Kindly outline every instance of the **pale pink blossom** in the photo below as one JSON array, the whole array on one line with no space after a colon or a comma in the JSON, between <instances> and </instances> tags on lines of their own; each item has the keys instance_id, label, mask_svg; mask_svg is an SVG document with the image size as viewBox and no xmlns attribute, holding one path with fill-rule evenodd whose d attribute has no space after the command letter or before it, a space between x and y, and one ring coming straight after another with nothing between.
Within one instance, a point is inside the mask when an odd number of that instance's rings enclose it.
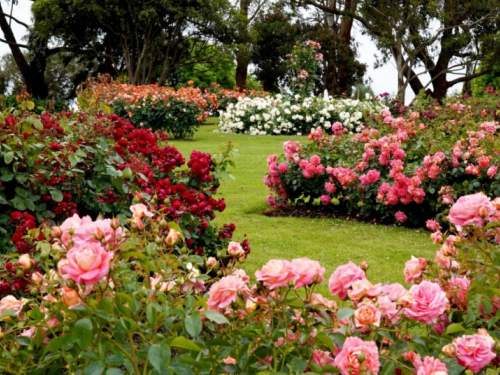
<instances>
[{"instance_id":1,"label":"pale pink blossom","mask_svg":"<svg viewBox=\"0 0 500 375\"><path fill-rule=\"evenodd\" d=\"M496 356L494 349L495 341L488 335L487 331L483 329L479 329L477 334L471 335L466 335L453 339L452 343L448 347L442 348L446 352L451 352L452 354L457 360L459 364L477 373L489 364Z\"/></svg>"},{"instance_id":2,"label":"pale pink blossom","mask_svg":"<svg viewBox=\"0 0 500 375\"><path fill-rule=\"evenodd\" d=\"M321 267L319 262L305 257L298 259L294 259L290 264L290 266L293 270L295 274L295 289L313 284L314 283L320 284L324 279L325 268Z\"/></svg>"},{"instance_id":3,"label":"pale pink blossom","mask_svg":"<svg viewBox=\"0 0 500 375\"><path fill-rule=\"evenodd\" d=\"M469 195L460 197L451 208L448 217L451 223L456 226L462 226L471 225L482 226L486 219L496 211L490 199L485 194L480 193Z\"/></svg>"},{"instance_id":4,"label":"pale pink blossom","mask_svg":"<svg viewBox=\"0 0 500 375\"><path fill-rule=\"evenodd\" d=\"M348 264L338 267L336 271L330 276L328 287L333 296L338 295L341 300L346 298L348 289L355 281L360 280L365 278L365 273L362 269L357 266L352 262L349 262Z\"/></svg>"},{"instance_id":5,"label":"pale pink blossom","mask_svg":"<svg viewBox=\"0 0 500 375\"><path fill-rule=\"evenodd\" d=\"M448 300L445 293L438 284L424 280L420 284L412 286L409 291L413 296L414 302L410 308L404 308L404 313L408 318L416 320L421 323L426 324L436 323L437 319L447 308L448 304Z\"/></svg>"},{"instance_id":6,"label":"pale pink blossom","mask_svg":"<svg viewBox=\"0 0 500 375\"><path fill-rule=\"evenodd\" d=\"M359 375L366 372L370 372L374 375L378 374L380 366L378 350L375 342L369 341L363 341L356 337L348 337L345 341L342 349L335 358L334 365L340 369L342 375ZM361 363L360 360L361 358L360 354L363 354Z\"/></svg>"},{"instance_id":7,"label":"pale pink blossom","mask_svg":"<svg viewBox=\"0 0 500 375\"><path fill-rule=\"evenodd\" d=\"M133 216L141 218L144 217L153 217L153 213L149 212L147 206L141 203L140 203L138 204L137 204L130 206L130 211L132 212Z\"/></svg>"},{"instance_id":8,"label":"pale pink blossom","mask_svg":"<svg viewBox=\"0 0 500 375\"><path fill-rule=\"evenodd\" d=\"M356 310L354 314L356 327L366 327L371 325L374 326L379 327L380 325L381 312L371 303L364 303Z\"/></svg>"},{"instance_id":9,"label":"pale pink blossom","mask_svg":"<svg viewBox=\"0 0 500 375\"><path fill-rule=\"evenodd\" d=\"M239 277L235 275L231 275L222 278L217 282L212 285L209 291L209 297L207 303L208 310L220 311L236 301L239 294L244 295L249 293L248 285Z\"/></svg>"},{"instance_id":10,"label":"pale pink blossom","mask_svg":"<svg viewBox=\"0 0 500 375\"><path fill-rule=\"evenodd\" d=\"M405 282L408 283L412 283L420 279L423 273L426 269L427 265L425 258L417 258L411 255L411 260L407 261L404 268Z\"/></svg>"},{"instance_id":11,"label":"pale pink blossom","mask_svg":"<svg viewBox=\"0 0 500 375\"><path fill-rule=\"evenodd\" d=\"M446 365L436 358L426 356L423 361L419 360L414 361L416 371L416 375L447 375L448 373Z\"/></svg>"},{"instance_id":12,"label":"pale pink blossom","mask_svg":"<svg viewBox=\"0 0 500 375\"><path fill-rule=\"evenodd\" d=\"M260 281L267 287L274 289L278 287L286 287L291 282L295 280L296 276L294 269L290 266L290 262L285 260L271 260L263 266L261 270L255 272L255 275L258 281Z\"/></svg>"},{"instance_id":13,"label":"pale pink blossom","mask_svg":"<svg viewBox=\"0 0 500 375\"><path fill-rule=\"evenodd\" d=\"M64 272L66 277L70 278L78 284L85 284L87 288L91 287L110 272L109 271L110 261L114 254L113 252L107 251L98 243L94 242L88 242L72 248L67 254L68 265L61 267Z\"/></svg>"}]
</instances>

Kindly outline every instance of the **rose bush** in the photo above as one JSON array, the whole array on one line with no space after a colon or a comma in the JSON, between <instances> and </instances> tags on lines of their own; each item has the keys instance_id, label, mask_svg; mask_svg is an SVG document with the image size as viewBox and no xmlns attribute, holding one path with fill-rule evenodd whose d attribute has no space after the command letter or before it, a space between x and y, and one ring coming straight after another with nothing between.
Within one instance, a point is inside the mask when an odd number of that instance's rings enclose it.
<instances>
[{"instance_id":1,"label":"rose bush","mask_svg":"<svg viewBox=\"0 0 500 375\"><path fill-rule=\"evenodd\" d=\"M224 198L214 198L221 179L228 175L229 157L233 152L231 143L212 158L210 154L194 151L187 162L177 149L168 145L166 133L153 132L149 129L138 129L125 119L103 112L48 114L36 115L26 110L17 110L12 113L0 116L0 147L2 154L0 161L0 202L2 209L0 216L0 239L3 252L31 253L37 251L28 233L41 223L50 226L76 214L95 218L101 213L110 216L114 215L122 220L131 215L129 209L130 203L147 203L158 209L168 207L168 219L178 224L186 239L186 245L191 251L214 255L230 241L235 228L233 223L218 228L213 221L217 212L225 209ZM75 231L75 245L93 236L94 228L87 233L81 233L78 227ZM245 255L249 249L247 241L244 249ZM19 280L18 284L22 288L24 283Z\"/></svg>"},{"instance_id":2,"label":"rose bush","mask_svg":"<svg viewBox=\"0 0 500 375\"><path fill-rule=\"evenodd\" d=\"M38 247L49 250L33 254L31 265L33 272L24 297L6 296L0 299L0 370L5 373L59 373L63 371L101 374L148 373L183 374L258 373L369 374L464 374L467 369L479 374L498 367L498 309L500 302L499 255L500 198L495 198L481 223L474 222L452 228L449 235L440 232L442 245L434 260L412 257L405 268L405 276L414 275L409 288L399 284L371 284L366 263L359 267L353 263L339 267L329 278L329 289L334 297L344 301L339 308L336 302L314 292L324 280L325 269L311 259L271 260L256 273L257 282L253 284L244 271L235 267L242 258L225 251L216 259L185 253L182 232L174 244L167 243L161 222L168 219L168 207L154 209L145 204L131 207L132 217L124 227L116 218L108 222L76 217L69 218L58 227L39 229L46 238L35 240ZM80 274L95 273L91 283L73 274L74 267ZM77 245L76 232L95 234ZM12 267L21 268L20 261L11 256ZM433 221L428 223L436 232L440 230Z\"/></svg>"},{"instance_id":3,"label":"rose bush","mask_svg":"<svg viewBox=\"0 0 500 375\"><path fill-rule=\"evenodd\" d=\"M400 116L393 116L388 109L382 109L378 115L371 116L366 128L353 136L346 127L339 123L334 123L331 127L334 134L330 137L321 127L311 130L309 137L310 143L306 145L291 141L284 143L284 156L271 155L268 159L269 174L265 176L264 182L274 194L267 199L271 205L296 204L318 200L324 205L336 205L337 212L358 214L366 218L418 225L444 211L457 199L472 192L484 192L490 197L500 195L500 186L498 170L500 163L500 146L497 117L499 113L500 101L494 97L490 101L479 102L469 98L451 101L443 106L433 105L430 110L425 101L413 107L413 111L402 108ZM471 220L482 221L465 201L466 210L457 205L452 216L456 218L454 224L465 223Z\"/></svg>"},{"instance_id":4,"label":"rose bush","mask_svg":"<svg viewBox=\"0 0 500 375\"><path fill-rule=\"evenodd\" d=\"M279 94L274 96L270 95L263 98L245 98L234 104L230 103L225 111L220 111L220 118L219 127L221 132L228 133L241 133L253 135L270 135L307 134L313 129L319 127L330 133L332 123L339 122L351 132L360 132L368 118L385 107L368 96L365 100L339 99L316 97L303 97L299 95L289 97Z\"/></svg>"}]
</instances>

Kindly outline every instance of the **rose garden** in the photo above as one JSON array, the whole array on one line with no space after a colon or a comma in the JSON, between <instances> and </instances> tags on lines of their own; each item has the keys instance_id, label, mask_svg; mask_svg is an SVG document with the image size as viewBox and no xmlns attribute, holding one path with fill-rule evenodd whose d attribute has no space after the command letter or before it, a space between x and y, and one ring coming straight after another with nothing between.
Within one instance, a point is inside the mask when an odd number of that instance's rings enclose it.
<instances>
[{"instance_id":1,"label":"rose garden","mask_svg":"<svg viewBox=\"0 0 500 375\"><path fill-rule=\"evenodd\" d=\"M422 93L407 105L384 94L353 97L313 95L323 59L320 43L309 40L295 45L287 59L288 84L280 93L226 89L215 83L203 88L190 81L181 87L129 84L103 73L86 80L79 88L75 107L38 104L24 88L13 100L2 101L0 125L0 374L238 374L447 375L499 373L500 355L500 99L494 87L486 87L482 96L457 95L436 99Z\"/></svg>"}]
</instances>

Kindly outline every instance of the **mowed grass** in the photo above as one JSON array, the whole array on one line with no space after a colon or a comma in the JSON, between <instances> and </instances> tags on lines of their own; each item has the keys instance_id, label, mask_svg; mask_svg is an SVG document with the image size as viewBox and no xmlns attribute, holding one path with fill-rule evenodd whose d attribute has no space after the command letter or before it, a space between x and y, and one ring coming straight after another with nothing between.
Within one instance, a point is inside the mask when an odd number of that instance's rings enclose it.
<instances>
[{"instance_id":1,"label":"mowed grass","mask_svg":"<svg viewBox=\"0 0 500 375\"><path fill-rule=\"evenodd\" d=\"M326 279L340 265L352 261L358 264L365 259L369 265L368 276L371 282L404 282L403 269L405 263L411 255L428 258L433 256L438 247L432 244L428 231L389 226L384 226L338 219L318 219L283 217L268 217L262 214L269 209L265 201L269 191L261 180L267 171L267 157L272 154L281 154L283 142L292 139L307 142L307 136L256 136L214 133L217 128L217 119L210 119L209 124L202 126L195 136L195 140L174 140L170 142L188 159L192 150L214 153L219 144L231 141L237 145L238 156L235 160L237 166L231 171L236 180L222 181L217 195L225 198L227 207L223 213L217 213L217 224L236 223L235 240L242 240L245 233L248 237L252 251L242 266L250 276L270 259L291 259L305 257L317 260L326 268ZM327 295L326 282L317 290Z\"/></svg>"}]
</instances>

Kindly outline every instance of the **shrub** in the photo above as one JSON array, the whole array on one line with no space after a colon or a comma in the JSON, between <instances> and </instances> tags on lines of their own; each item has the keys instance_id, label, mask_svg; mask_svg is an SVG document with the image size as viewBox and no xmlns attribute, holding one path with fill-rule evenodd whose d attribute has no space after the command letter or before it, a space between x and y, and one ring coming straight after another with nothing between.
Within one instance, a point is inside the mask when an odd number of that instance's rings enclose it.
<instances>
[{"instance_id":1,"label":"shrub","mask_svg":"<svg viewBox=\"0 0 500 375\"><path fill-rule=\"evenodd\" d=\"M6 373L58 373L62 371L98 373L257 374L261 373L374 374L463 374L468 371L485 373L498 367L498 345L499 269L496 260L500 255L498 228L500 221L500 197L492 201L481 194L463 197L452 206L449 217L453 232L445 240L437 221L428 222L434 241L442 243L434 261L414 257L405 264L404 272L409 288L399 284L372 284L367 277L368 265L364 262L359 266L351 262L338 268L327 280L331 294L344 302L340 308L336 302L315 293L315 287L325 281L325 269L316 261L308 259L272 260L255 273L257 282L252 285L248 276L235 266L244 252L240 245L232 243L224 253L225 267L217 259L178 254L171 246L182 246L182 236L156 239L163 231L164 210L154 211L145 206L131 206L133 215L128 229L114 220L69 219L59 227L43 230L47 239L37 241L43 253L12 260L6 269L32 273L29 286L30 300L8 296L0 299L1 335L0 369ZM217 271L218 277L209 277L202 268Z\"/></svg>"},{"instance_id":2,"label":"shrub","mask_svg":"<svg viewBox=\"0 0 500 375\"><path fill-rule=\"evenodd\" d=\"M90 81L79 99L79 103L85 107L89 102L96 103L101 102L113 108L116 114L129 119L137 127L142 127L169 132L174 138L182 138L193 137L200 124L208 117L210 106L215 105L217 98L212 94L203 94L199 89L191 87L176 89L150 85L138 86L108 82L104 78L97 82Z\"/></svg>"},{"instance_id":3,"label":"shrub","mask_svg":"<svg viewBox=\"0 0 500 375\"><path fill-rule=\"evenodd\" d=\"M230 148L225 150L213 161L210 154L194 151L185 165L185 159L176 148L166 144L167 134L142 128L138 129L124 118L106 113L64 113L57 115L45 113L39 116L28 112L22 112L15 116L8 114L0 125L0 146L3 156L0 162L0 203L3 209L0 217L3 251L8 249L7 243L13 233L14 250L20 253L33 252L33 245L23 237L38 223L53 224L77 213L95 218L101 213L122 218L130 215L129 207L133 199L138 202L146 201L157 209L169 208L165 216L179 224L186 237L186 245L193 251L200 254L206 252L213 255L230 240L235 225L225 225L219 229L214 225L215 211L223 211L225 207L224 198L213 198L219 184L220 168L225 169ZM21 220L20 215L30 215Z\"/></svg>"},{"instance_id":4,"label":"shrub","mask_svg":"<svg viewBox=\"0 0 500 375\"><path fill-rule=\"evenodd\" d=\"M23 96L9 95L2 95L0 98L0 109L2 112L9 109L13 108L17 108L20 103L26 103L34 113L38 114L42 114L42 112L57 113L64 111L68 111L69 107L65 101L58 100L38 99L38 98L26 100Z\"/></svg>"},{"instance_id":5,"label":"shrub","mask_svg":"<svg viewBox=\"0 0 500 375\"><path fill-rule=\"evenodd\" d=\"M299 96L289 97L279 94L275 96L267 96L263 98L245 98L234 104L229 104L226 111L221 111L219 126L222 133L241 133L255 135L263 135L267 134L276 135L308 134L311 130L317 127L330 131L332 123L339 122L351 132L360 132L364 127L365 122L374 114L379 112L384 106L368 97L363 101L348 99L338 99L315 97L303 97Z\"/></svg>"},{"instance_id":6,"label":"shrub","mask_svg":"<svg viewBox=\"0 0 500 375\"><path fill-rule=\"evenodd\" d=\"M471 98L460 101L452 101L442 106L425 102L415 106L412 111L404 108L402 117L393 117L387 108L368 120L368 126L359 133L353 136L339 124L332 125L334 136L327 136L320 127L311 131L309 137L310 143L306 145L291 141L284 144L285 154L281 156L273 155L268 160L269 173L264 181L275 195L268 198L270 205L310 203L319 198L324 205L334 204L342 212L350 212L378 220L383 219L416 225L438 214L461 195L482 191L489 196L500 195L500 176L497 172L500 164L500 145L498 137L495 108L499 102L480 103Z\"/></svg>"},{"instance_id":7,"label":"shrub","mask_svg":"<svg viewBox=\"0 0 500 375\"><path fill-rule=\"evenodd\" d=\"M205 90L205 94L214 94L218 100L210 102L212 115L219 115L219 111L225 111L230 103L235 104L241 99L248 97L248 98L265 97L268 93L264 91L250 90L245 90L241 92L234 90L225 89L221 88L219 84L214 83L209 88Z\"/></svg>"}]
</instances>

